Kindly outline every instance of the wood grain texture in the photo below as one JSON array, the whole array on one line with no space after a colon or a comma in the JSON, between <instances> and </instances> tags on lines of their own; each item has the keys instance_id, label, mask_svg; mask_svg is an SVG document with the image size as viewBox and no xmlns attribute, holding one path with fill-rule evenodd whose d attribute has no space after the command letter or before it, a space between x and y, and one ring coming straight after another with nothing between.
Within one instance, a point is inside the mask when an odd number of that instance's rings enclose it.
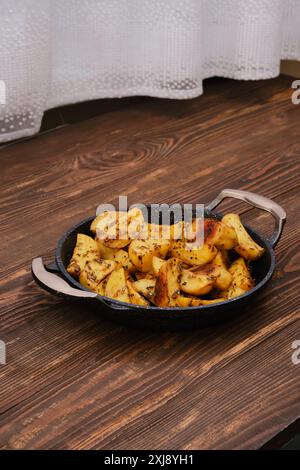
<instances>
[{"instance_id":1,"label":"wood grain texture","mask_svg":"<svg viewBox=\"0 0 300 470\"><path fill-rule=\"evenodd\" d=\"M0 338L7 343L7 365L0 367L0 448L21 449L146 449L259 448L300 416L300 367L291 363L291 343L300 337L299 272L299 237L300 106L291 105L290 80L284 77L268 81L248 82L214 79L205 82L205 95L189 101L174 101L144 98L113 109L98 116L1 149L1 257ZM31 259L39 255L51 262L57 240L68 227L90 215L100 202L115 202L119 194L128 195L129 202L209 202L224 186L254 191L274 199L287 210L288 220L283 237L276 249L277 268L272 281L241 317L226 325L184 334L157 333L130 329L100 319L95 312L44 293L32 280L30 272ZM268 235L272 230L271 216L241 203L226 200L221 210L239 210L244 220Z\"/></svg>"}]
</instances>

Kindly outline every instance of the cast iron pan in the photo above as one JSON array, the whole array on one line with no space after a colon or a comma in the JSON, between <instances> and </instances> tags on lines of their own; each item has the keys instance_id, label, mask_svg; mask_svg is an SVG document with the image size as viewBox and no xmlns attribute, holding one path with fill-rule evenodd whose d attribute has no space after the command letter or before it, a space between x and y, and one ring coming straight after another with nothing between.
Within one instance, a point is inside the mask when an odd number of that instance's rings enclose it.
<instances>
[{"instance_id":1,"label":"cast iron pan","mask_svg":"<svg viewBox=\"0 0 300 470\"><path fill-rule=\"evenodd\" d=\"M257 208L270 212L275 219L275 230L268 240L249 227L247 229L252 237L257 243L265 248L265 254L259 259L251 263L252 272L256 286L248 292L236 298L220 303L197 307L173 307L163 308L152 306L139 306L118 301L97 294L86 289L69 275L66 269L72 255L78 233L92 235L89 229L93 217L85 220L74 226L62 236L58 243L54 263L50 266L44 267L42 258L35 258L32 262L32 275L36 282L47 291L69 298L82 301L82 307L88 310L93 304L102 315L112 320L131 325L170 330L192 329L198 327L204 327L221 322L242 313L256 295L267 283L271 279L275 266L274 248L280 237L286 218L286 213L278 204L269 199L251 192L236 190L224 189L212 202L205 207L205 217L215 218L219 220L221 216L212 212L222 200L228 197L242 200Z\"/></svg>"}]
</instances>

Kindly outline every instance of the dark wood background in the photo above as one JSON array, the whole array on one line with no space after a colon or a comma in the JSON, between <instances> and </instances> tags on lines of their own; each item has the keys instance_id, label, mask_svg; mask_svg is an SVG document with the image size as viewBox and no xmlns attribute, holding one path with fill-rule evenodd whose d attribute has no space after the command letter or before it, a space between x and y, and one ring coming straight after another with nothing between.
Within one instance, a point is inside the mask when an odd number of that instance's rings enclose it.
<instances>
[{"instance_id":1,"label":"dark wood background","mask_svg":"<svg viewBox=\"0 0 300 470\"><path fill-rule=\"evenodd\" d=\"M59 114L62 127L27 140L5 146L0 151L1 175L1 308L0 339L7 343L7 364L0 366L0 448L5 449L145 449L259 448L300 417L300 367L292 364L292 342L300 338L299 271L300 267L299 236L300 107L291 103L291 78L280 77L274 80L251 82L212 79L205 82L204 96L188 101L174 101L144 98L106 102L101 111L101 102L85 109L83 120L75 117L77 107L64 108ZM116 202L118 194L128 195L129 202L162 203L208 202L224 187L246 189L274 199L287 210L288 220L283 236L276 249L277 269L270 285L239 319L222 326L188 333L162 333L134 330L105 321L89 310L45 293L33 282L30 272L31 258L41 255L48 262L52 260L56 241L68 227L93 213L100 202ZM271 216L242 204L227 201L222 209L242 212L244 220L267 235L272 232ZM54 111L45 117L44 130L57 118Z\"/></svg>"}]
</instances>

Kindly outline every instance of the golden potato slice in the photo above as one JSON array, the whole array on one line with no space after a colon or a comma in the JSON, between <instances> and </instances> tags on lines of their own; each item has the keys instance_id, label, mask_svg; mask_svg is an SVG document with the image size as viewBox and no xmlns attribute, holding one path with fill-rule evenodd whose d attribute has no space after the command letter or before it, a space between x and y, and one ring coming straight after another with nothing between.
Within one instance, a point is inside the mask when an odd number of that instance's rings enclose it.
<instances>
[{"instance_id":1,"label":"golden potato slice","mask_svg":"<svg viewBox=\"0 0 300 470\"><path fill-rule=\"evenodd\" d=\"M174 224L169 227L170 239L171 240L184 240L185 236L184 235L184 223L185 222L181 221ZM165 230L167 234L167 227Z\"/></svg>"},{"instance_id":2,"label":"golden potato slice","mask_svg":"<svg viewBox=\"0 0 300 470\"><path fill-rule=\"evenodd\" d=\"M213 262L219 269L216 280L215 281L215 285L218 289L223 290L227 290L230 285L232 281L232 276L228 270L227 267L227 253L222 250L221 252L220 250L214 259Z\"/></svg>"},{"instance_id":3,"label":"golden potato slice","mask_svg":"<svg viewBox=\"0 0 300 470\"><path fill-rule=\"evenodd\" d=\"M118 214L116 211L106 211L96 217L92 222L90 228L91 232L97 234L97 228L103 229L106 227L114 226L117 222Z\"/></svg>"},{"instance_id":4,"label":"golden potato slice","mask_svg":"<svg viewBox=\"0 0 300 470\"><path fill-rule=\"evenodd\" d=\"M160 269L162 265L164 265L167 261L164 260L155 256L153 256L152 261L152 270L155 276L158 276L159 272Z\"/></svg>"},{"instance_id":5,"label":"golden potato slice","mask_svg":"<svg viewBox=\"0 0 300 470\"><path fill-rule=\"evenodd\" d=\"M103 241L105 245L106 246L113 249L121 249L129 245L130 241L129 239L111 239L108 237L107 239L103 240Z\"/></svg>"},{"instance_id":6,"label":"golden potato slice","mask_svg":"<svg viewBox=\"0 0 300 470\"><path fill-rule=\"evenodd\" d=\"M169 252L170 246L170 240L165 239L161 239L158 244L156 241L154 241L155 255L161 258L165 259L167 256Z\"/></svg>"},{"instance_id":7,"label":"golden potato slice","mask_svg":"<svg viewBox=\"0 0 300 470\"><path fill-rule=\"evenodd\" d=\"M98 223L102 220L103 216L103 214L102 214L98 216L92 221L92 222L90 226L90 231L94 233L95 235L96 233L96 231Z\"/></svg>"},{"instance_id":8,"label":"golden potato slice","mask_svg":"<svg viewBox=\"0 0 300 470\"><path fill-rule=\"evenodd\" d=\"M130 245L128 251L130 259L139 271L143 272L147 272L151 271L152 267L152 259L155 255L162 258L166 257L170 246L170 242L164 240L161 242L150 240L133 240Z\"/></svg>"},{"instance_id":9,"label":"golden potato slice","mask_svg":"<svg viewBox=\"0 0 300 470\"><path fill-rule=\"evenodd\" d=\"M98 240L101 240L104 245L110 248L116 249L120 249L128 245L130 241L127 236L128 226L128 216L127 212L120 212L108 211L98 216L94 220L91 225L90 230L95 233Z\"/></svg>"},{"instance_id":10,"label":"golden potato slice","mask_svg":"<svg viewBox=\"0 0 300 470\"><path fill-rule=\"evenodd\" d=\"M206 243L215 245L219 249L224 249L228 250L232 248L237 245L237 236L234 229L232 227L228 226L223 222L212 219L205 219L204 226L204 238Z\"/></svg>"},{"instance_id":11,"label":"golden potato slice","mask_svg":"<svg viewBox=\"0 0 300 470\"><path fill-rule=\"evenodd\" d=\"M243 294L253 288L254 282L245 262L244 258L239 258L233 262L229 269L229 271L232 276L232 282L228 289L220 292L221 297L227 298L229 299L237 297Z\"/></svg>"},{"instance_id":12,"label":"golden potato slice","mask_svg":"<svg viewBox=\"0 0 300 470\"><path fill-rule=\"evenodd\" d=\"M264 252L264 248L260 247L250 236L246 230L241 222L240 217L236 214L228 214L223 217L222 221L227 225L231 227L235 230L237 237L238 244L234 248L237 253L244 258L248 260L253 260L257 259L262 256Z\"/></svg>"},{"instance_id":13,"label":"golden potato slice","mask_svg":"<svg viewBox=\"0 0 300 470\"><path fill-rule=\"evenodd\" d=\"M178 258L188 265L197 266L201 266L206 264L213 260L217 253L217 248L212 245L204 244L198 248L191 248L189 244L179 240L172 243L171 252L172 257Z\"/></svg>"},{"instance_id":14,"label":"golden potato slice","mask_svg":"<svg viewBox=\"0 0 300 470\"><path fill-rule=\"evenodd\" d=\"M147 238L148 229L148 225L146 221L144 219L143 212L138 208L133 208L128 211L128 238L132 240L135 239L142 239Z\"/></svg>"},{"instance_id":15,"label":"golden potato slice","mask_svg":"<svg viewBox=\"0 0 300 470\"><path fill-rule=\"evenodd\" d=\"M113 271L117 264L113 261L98 259L100 260L96 260L87 262L85 266L81 272L79 276L79 281L83 286L89 288L87 289L95 290L98 284L109 274Z\"/></svg>"},{"instance_id":16,"label":"golden potato slice","mask_svg":"<svg viewBox=\"0 0 300 470\"><path fill-rule=\"evenodd\" d=\"M99 258L99 251L97 243L90 237L86 235L78 233L77 236L77 240L76 245L73 252L73 255L67 268L68 273L77 278L82 270L83 270L87 262Z\"/></svg>"},{"instance_id":17,"label":"golden potato slice","mask_svg":"<svg viewBox=\"0 0 300 470\"><path fill-rule=\"evenodd\" d=\"M165 240L170 240L171 227L168 225L163 225L144 222L143 224L140 224L140 229L139 236L134 238L139 239L144 239L151 240L162 243Z\"/></svg>"},{"instance_id":18,"label":"golden potato slice","mask_svg":"<svg viewBox=\"0 0 300 470\"><path fill-rule=\"evenodd\" d=\"M141 279L139 280L134 282L133 285L134 289L138 292L144 297L152 302L153 302L155 292L155 288L156 280L152 279Z\"/></svg>"},{"instance_id":19,"label":"golden potato slice","mask_svg":"<svg viewBox=\"0 0 300 470\"><path fill-rule=\"evenodd\" d=\"M109 275L105 289L105 296L121 301L126 302L130 302L128 290L126 282L126 274L124 268L120 268L115 270Z\"/></svg>"},{"instance_id":20,"label":"golden potato slice","mask_svg":"<svg viewBox=\"0 0 300 470\"><path fill-rule=\"evenodd\" d=\"M115 252L113 256L113 259L122 266L124 267L124 269L130 273L132 273L136 271L136 268L131 261L128 254L129 253L122 249L120 249Z\"/></svg>"},{"instance_id":21,"label":"golden potato slice","mask_svg":"<svg viewBox=\"0 0 300 470\"><path fill-rule=\"evenodd\" d=\"M177 298L177 305L181 307L193 307L198 306L209 305L218 303L228 300L225 298L221 298L209 300L200 299L196 297L189 297L181 295Z\"/></svg>"},{"instance_id":22,"label":"golden potato slice","mask_svg":"<svg viewBox=\"0 0 300 470\"><path fill-rule=\"evenodd\" d=\"M120 249L125 247L129 244L131 240L128 236L128 218L126 212L119 212L117 218L117 224L109 226L104 235L103 242L105 246L112 248L116 248Z\"/></svg>"},{"instance_id":23,"label":"golden potato slice","mask_svg":"<svg viewBox=\"0 0 300 470\"><path fill-rule=\"evenodd\" d=\"M134 220L129 224L128 231L128 238L131 240L143 240L148 239L148 226L147 222L144 221L140 222L136 220Z\"/></svg>"},{"instance_id":24,"label":"golden potato slice","mask_svg":"<svg viewBox=\"0 0 300 470\"><path fill-rule=\"evenodd\" d=\"M108 280L108 276L107 276L98 284L96 286L94 290L100 295L105 296L105 288Z\"/></svg>"},{"instance_id":25,"label":"golden potato slice","mask_svg":"<svg viewBox=\"0 0 300 470\"><path fill-rule=\"evenodd\" d=\"M136 219L140 220L144 220L144 216L142 210L138 207L132 207L132 208L128 210L128 219L131 221Z\"/></svg>"},{"instance_id":26,"label":"golden potato slice","mask_svg":"<svg viewBox=\"0 0 300 470\"><path fill-rule=\"evenodd\" d=\"M111 248L108 247L104 245L103 240L100 240L96 238L96 240L100 254L101 258L107 260L114 260L115 254L119 251L116 247L115 249Z\"/></svg>"},{"instance_id":27,"label":"golden potato slice","mask_svg":"<svg viewBox=\"0 0 300 470\"><path fill-rule=\"evenodd\" d=\"M234 229L222 222L212 218L207 218L203 219L194 219L192 225L192 231L187 240L194 241L197 236L200 241L202 236L205 244L216 246L219 249L231 249L237 245L237 236Z\"/></svg>"},{"instance_id":28,"label":"golden potato slice","mask_svg":"<svg viewBox=\"0 0 300 470\"><path fill-rule=\"evenodd\" d=\"M132 282L128 280L126 284L127 284L128 291L130 302L130 303L144 306L148 306L149 304L149 302L141 295L135 289Z\"/></svg>"},{"instance_id":29,"label":"golden potato slice","mask_svg":"<svg viewBox=\"0 0 300 470\"><path fill-rule=\"evenodd\" d=\"M180 260L173 258L171 258L160 268L155 287L155 291L154 302L158 307L175 306L176 304L176 299L180 294L180 283L182 270L182 266Z\"/></svg>"},{"instance_id":30,"label":"golden potato slice","mask_svg":"<svg viewBox=\"0 0 300 470\"><path fill-rule=\"evenodd\" d=\"M182 275L181 280L180 287L182 291L188 294L197 295L203 295L208 293L214 286L219 270L217 266L213 264L207 264L209 265L193 268L189 270L185 269L182 270Z\"/></svg>"},{"instance_id":31,"label":"golden potato slice","mask_svg":"<svg viewBox=\"0 0 300 470\"><path fill-rule=\"evenodd\" d=\"M155 252L153 244L148 240L133 240L130 245L128 249L129 258L139 271L146 272L150 272L152 265L152 258Z\"/></svg>"},{"instance_id":32,"label":"golden potato slice","mask_svg":"<svg viewBox=\"0 0 300 470\"><path fill-rule=\"evenodd\" d=\"M151 272L145 273L139 272L135 272L135 276L137 280L144 279L149 279L154 280L155 278L154 274Z\"/></svg>"},{"instance_id":33,"label":"golden potato slice","mask_svg":"<svg viewBox=\"0 0 300 470\"><path fill-rule=\"evenodd\" d=\"M215 245L218 249L222 250L229 250L233 248L237 245L238 242L237 235L234 229L223 222L219 222L220 226L220 233L219 238L216 242Z\"/></svg>"},{"instance_id":34,"label":"golden potato slice","mask_svg":"<svg viewBox=\"0 0 300 470\"><path fill-rule=\"evenodd\" d=\"M93 233L97 234L97 229L99 230L100 234L104 233L108 236L113 233L114 229L116 234L120 231L118 229L121 222L125 225L121 227L126 235L126 239L131 237L127 237L130 230L129 227L133 230L136 224L137 229L141 223L144 223L143 213L142 213L141 209L135 207L131 209L127 212L107 211L101 214L94 219L90 227L90 229ZM100 238L102 239L106 238L106 236Z\"/></svg>"},{"instance_id":35,"label":"golden potato slice","mask_svg":"<svg viewBox=\"0 0 300 470\"><path fill-rule=\"evenodd\" d=\"M162 238L162 225L156 224L148 223L148 234L147 238L160 241Z\"/></svg>"},{"instance_id":36,"label":"golden potato slice","mask_svg":"<svg viewBox=\"0 0 300 470\"><path fill-rule=\"evenodd\" d=\"M148 238L151 239L157 240L157 239L161 242L165 240L172 241L170 240L184 239L184 226L183 222L179 222L179 223L171 225L164 224L160 225L152 224L148 224Z\"/></svg>"},{"instance_id":37,"label":"golden potato slice","mask_svg":"<svg viewBox=\"0 0 300 470\"><path fill-rule=\"evenodd\" d=\"M95 291L96 286L107 276L112 272L116 265L115 261L106 260L102 260L94 260L86 263L84 269L80 273L79 277L79 281L83 286Z\"/></svg>"},{"instance_id":38,"label":"golden potato slice","mask_svg":"<svg viewBox=\"0 0 300 470\"><path fill-rule=\"evenodd\" d=\"M199 306L203 305L202 300L198 298L194 297L189 297L181 295L179 295L176 300L176 306L182 307L186 307Z\"/></svg>"}]
</instances>

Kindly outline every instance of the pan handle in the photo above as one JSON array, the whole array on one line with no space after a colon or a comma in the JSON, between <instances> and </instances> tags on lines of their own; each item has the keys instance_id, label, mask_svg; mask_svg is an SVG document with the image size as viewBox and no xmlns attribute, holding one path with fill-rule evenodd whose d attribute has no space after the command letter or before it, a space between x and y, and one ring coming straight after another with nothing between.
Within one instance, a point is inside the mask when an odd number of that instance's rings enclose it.
<instances>
[{"instance_id":1,"label":"pan handle","mask_svg":"<svg viewBox=\"0 0 300 470\"><path fill-rule=\"evenodd\" d=\"M50 292L56 294L62 294L73 297L80 298L93 298L98 297L96 293L91 292L73 288L63 279L58 275L52 272L47 270L44 265L41 257L33 259L31 268L33 277L37 283L41 287Z\"/></svg>"},{"instance_id":2,"label":"pan handle","mask_svg":"<svg viewBox=\"0 0 300 470\"><path fill-rule=\"evenodd\" d=\"M286 219L286 213L282 207L272 200L258 194L247 191L232 189L223 189L217 197L210 203L205 207L211 211L216 207L226 198L232 198L241 200L249 204L254 207L264 210L272 214L275 220L275 228L273 233L269 239L270 244L275 247L280 238Z\"/></svg>"},{"instance_id":3,"label":"pan handle","mask_svg":"<svg viewBox=\"0 0 300 470\"><path fill-rule=\"evenodd\" d=\"M38 258L33 259L31 267L32 275L37 284L41 287L49 292L59 295L60 294L70 297L75 298L80 298L84 299L93 298L98 298L104 305L113 309L120 310L128 310L128 307L109 303L103 300L97 293L89 291L74 288L58 275L53 272L54 270L51 266L49 271L44 265L42 258L38 256Z\"/></svg>"}]
</instances>

